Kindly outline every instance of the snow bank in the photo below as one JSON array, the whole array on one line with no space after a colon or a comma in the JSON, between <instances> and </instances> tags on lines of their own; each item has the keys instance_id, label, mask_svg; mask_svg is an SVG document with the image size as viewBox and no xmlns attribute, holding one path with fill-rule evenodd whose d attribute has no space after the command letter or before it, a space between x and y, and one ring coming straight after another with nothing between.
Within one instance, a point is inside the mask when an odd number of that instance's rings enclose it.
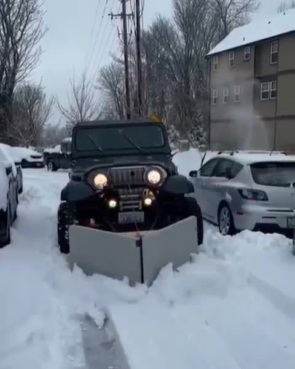
<instances>
[{"instance_id":1,"label":"snow bank","mask_svg":"<svg viewBox=\"0 0 295 369\"><path fill-rule=\"evenodd\" d=\"M195 368L234 369L246 368L257 369L263 366L273 369L280 367L290 369L294 368L295 352L295 336L293 326L295 315L295 299L293 281L295 276L294 259L291 254L290 243L284 236L245 232L233 237L223 237L215 232L207 231L205 244L193 263L185 265L177 272L173 272L171 266L164 268L147 295L131 306L118 303L109 307L109 314L114 322L132 369L143 369L153 367L162 367L191 369Z\"/></svg>"},{"instance_id":2,"label":"snow bank","mask_svg":"<svg viewBox=\"0 0 295 369\"><path fill-rule=\"evenodd\" d=\"M175 154L173 158L174 163L176 164L179 170L179 173L188 176L188 175L191 170L195 170L199 169L201 162L202 158L202 154L196 149L190 149L189 151Z\"/></svg>"},{"instance_id":3,"label":"snow bank","mask_svg":"<svg viewBox=\"0 0 295 369\"><path fill-rule=\"evenodd\" d=\"M192 262L185 265L175 273L169 264L164 268L151 288L141 285L131 288L126 281L118 281L97 275L88 277L77 267L71 272L67 266L65 257L59 253L56 244L56 214L61 190L68 179L67 173L51 173L41 170L37 173L28 169L24 175L24 192L21 198L18 223L12 233L13 244L0 251L0 369L23 369L24 365L32 369L73 369L86 367L85 356L80 327L80 317L87 315L93 318L98 327L102 327L108 313L114 321L132 369L158 368L185 369L205 368L224 369L257 369L263 367L270 369L293 369L295 360L295 343L294 322L295 300L293 282L295 278L295 259L291 256L291 243L284 236L245 232L233 237L223 237L213 229L206 230L204 245ZM195 150L174 156L180 166L180 172L185 173L200 165L200 154Z\"/></svg>"},{"instance_id":4,"label":"snow bank","mask_svg":"<svg viewBox=\"0 0 295 369\"><path fill-rule=\"evenodd\" d=\"M42 158L42 154L34 150L28 148L20 147L12 147L13 152L15 157L18 161L22 161L23 159L32 160L31 157L32 155L40 157L41 160Z\"/></svg>"}]
</instances>

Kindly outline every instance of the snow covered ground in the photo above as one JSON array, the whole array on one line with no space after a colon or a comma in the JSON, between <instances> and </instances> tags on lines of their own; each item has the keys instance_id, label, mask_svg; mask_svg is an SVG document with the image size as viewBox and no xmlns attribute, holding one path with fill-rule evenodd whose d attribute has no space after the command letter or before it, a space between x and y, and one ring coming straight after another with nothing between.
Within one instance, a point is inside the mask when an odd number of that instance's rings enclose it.
<instances>
[{"instance_id":1,"label":"snow covered ground","mask_svg":"<svg viewBox=\"0 0 295 369\"><path fill-rule=\"evenodd\" d=\"M185 369L260 369L264 367L271 369L294 369L295 357L295 259L291 253L291 242L283 236L246 232L233 237L221 237L213 227L207 227L204 246L193 262L184 266L175 274L168 265L150 289L144 286L130 287L124 282L116 281L100 276L86 277L79 269L69 270L64 256L60 255L56 246L56 213L60 191L68 179L67 172L48 173L44 170L26 169L24 173L24 190L19 209L19 216L12 233L12 244L0 252L0 369L53 369L95 368L108 369L108 366L97 365L98 361L90 363L89 357L96 348L86 348L83 329L84 316L91 318L99 328L103 326L107 313L112 317L130 367L134 369L156 368ZM192 150L188 153L176 155L175 160L180 166L180 171L186 174L193 169L197 169L201 159L198 153ZM122 362L112 369L123 368ZM104 346L111 344L109 339Z\"/></svg>"}]
</instances>

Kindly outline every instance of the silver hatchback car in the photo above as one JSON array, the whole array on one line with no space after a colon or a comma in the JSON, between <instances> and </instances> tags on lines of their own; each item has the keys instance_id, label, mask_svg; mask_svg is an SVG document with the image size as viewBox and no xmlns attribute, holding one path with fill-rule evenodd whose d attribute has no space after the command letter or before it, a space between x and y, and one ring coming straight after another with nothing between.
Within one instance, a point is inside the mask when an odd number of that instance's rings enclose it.
<instances>
[{"instance_id":1,"label":"silver hatchback car","mask_svg":"<svg viewBox=\"0 0 295 369\"><path fill-rule=\"evenodd\" d=\"M224 235L231 235L243 230L257 230L275 232L287 232L295 229L295 157L291 157L281 154L252 154L234 153L228 154L223 153L210 158L198 171L191 171L189 175L195 189L195 195L201 207L204 219L214 224L218 225L220 233Z\"/></svg>"}]
</instances>

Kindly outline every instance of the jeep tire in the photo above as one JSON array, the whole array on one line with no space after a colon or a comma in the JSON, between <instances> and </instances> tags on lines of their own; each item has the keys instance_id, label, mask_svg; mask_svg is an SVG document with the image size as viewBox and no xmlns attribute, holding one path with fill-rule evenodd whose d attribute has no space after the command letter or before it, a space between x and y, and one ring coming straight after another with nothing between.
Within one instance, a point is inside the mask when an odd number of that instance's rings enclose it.
<instances>
[{"instance_id":1,"label":"jeep tire","mask_svg":"<svg viewBox=\"0 0 295 369\"><path fill-rule=\"evenodd\" d=\"M70 249L69 240L69 228L74 222L69 206L67 202L63 202L59 205L58 212L58 221L57 228L58 238L58 242L59 248L61 253L65 254L69 254Z\"/></svg>"},{"instance_id":2,"label":"jeep tire","mask_svg":"<svg viewBox=\"0 0 295 369\"><path fill-rule=\"evenodd\" d=\"M184 198L185 202L184 207L186 216L183 218L187 218L191 216L195 216L197 220L197 232L198 244L199 246L203 244L204 233L204 229L203 220L201 209L198 203L195 198L191 197L186 197Z\"/></svg>"}]
</instances>

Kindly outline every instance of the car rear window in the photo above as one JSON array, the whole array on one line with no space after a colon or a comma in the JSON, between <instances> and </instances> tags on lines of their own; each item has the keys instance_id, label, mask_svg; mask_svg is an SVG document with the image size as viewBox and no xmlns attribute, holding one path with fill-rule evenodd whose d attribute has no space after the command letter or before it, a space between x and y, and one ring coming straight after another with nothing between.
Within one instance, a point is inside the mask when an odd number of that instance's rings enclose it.
<instances>
[{"instance_id":1,"label":"car rear window","mask_svg":"<svg viewBox=\"0 0 295 369\"><path fill-rule=\"evenodd\" d=\"M285 162L276 161L272 162L267 162L255 163L250 166L253 179L256 184L268 186L275 186L288 187L295 184L295 162Z\"/></svg>"}]
</instances>

